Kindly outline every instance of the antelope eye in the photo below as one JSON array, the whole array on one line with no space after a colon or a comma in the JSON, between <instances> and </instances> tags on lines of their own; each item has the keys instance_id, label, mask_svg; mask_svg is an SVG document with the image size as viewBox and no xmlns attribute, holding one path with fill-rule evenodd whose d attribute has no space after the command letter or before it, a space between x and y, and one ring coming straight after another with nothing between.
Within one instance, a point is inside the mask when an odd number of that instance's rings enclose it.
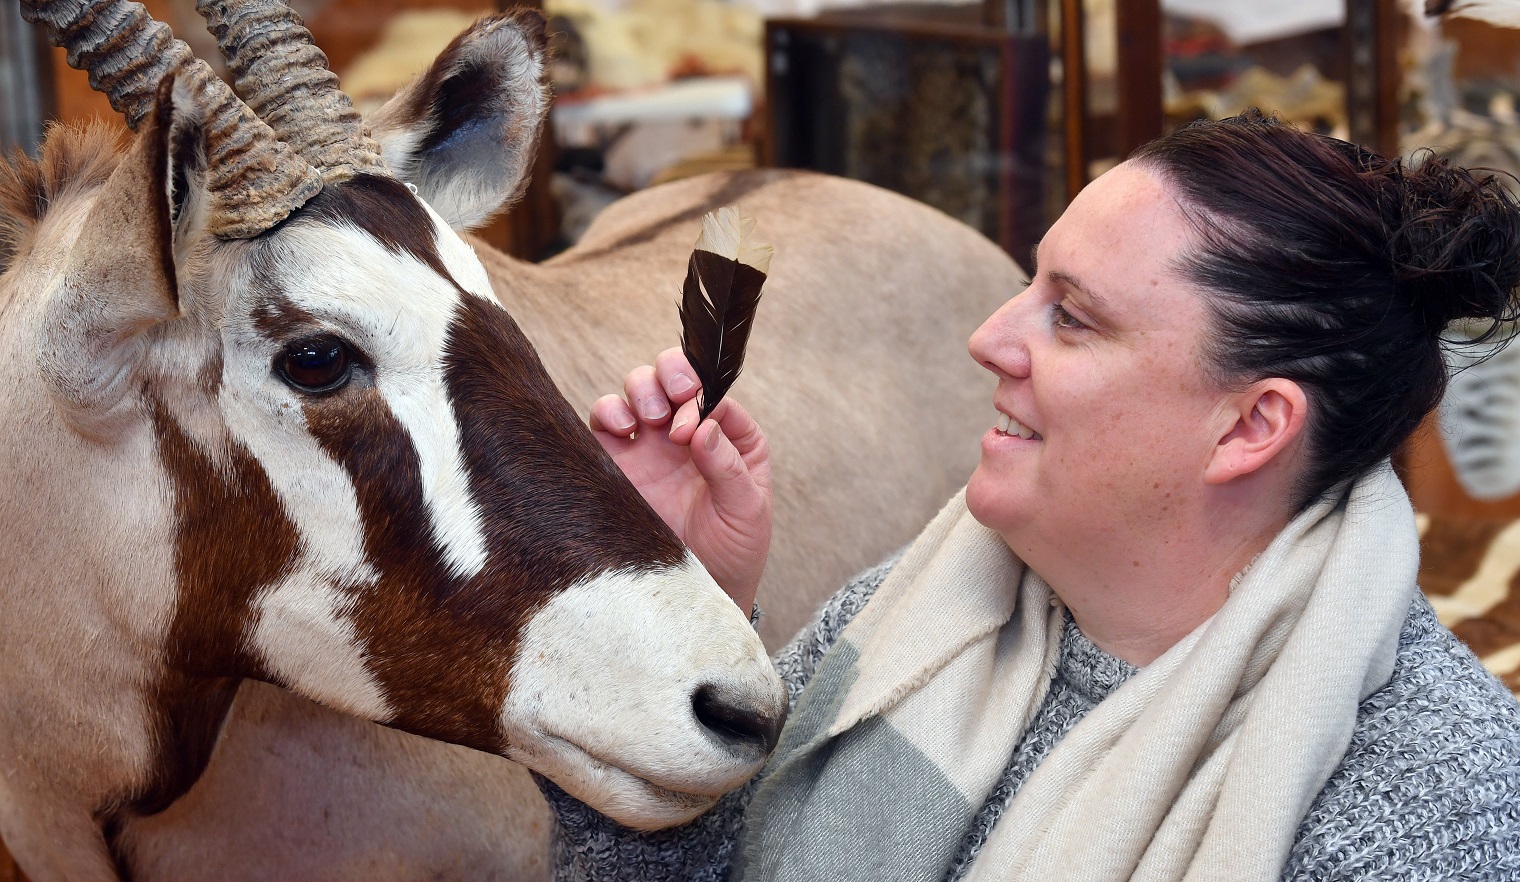
<instances>
[{"instance_id":1,"label":"antelope eye","mask_svg":"<svg viewBox=\"0 0 1520 882\"><path fill-rule=\"evenodd\" d=\"M335 391L346 384L352 372L354 359L348 345L338 338L330 335L304 339L290 344L276 362L276 371L287 384L300 391L311 393L326 393Z\"/></svg>"}]
</instances>

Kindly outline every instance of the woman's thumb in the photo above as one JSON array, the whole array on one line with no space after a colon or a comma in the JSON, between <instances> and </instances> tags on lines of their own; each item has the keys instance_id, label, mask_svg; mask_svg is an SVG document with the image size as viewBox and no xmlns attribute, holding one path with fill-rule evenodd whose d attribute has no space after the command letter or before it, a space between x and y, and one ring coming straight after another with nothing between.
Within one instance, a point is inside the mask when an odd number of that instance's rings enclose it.
<instances>
[{"instance_id":1,"label":"woman's thumb","mask_svg":"<svg viewBox=\"0 0 1520 882\"><path fill-rule=\"evenodd\" d=\"M762 496L748 472L748 468L735 446L724 434L715 420L706 420L693 438L692 453L693 463L707 484L715 506L719 511L742 517L751 515L763 502Z\"/></svg>"}]
</instances>

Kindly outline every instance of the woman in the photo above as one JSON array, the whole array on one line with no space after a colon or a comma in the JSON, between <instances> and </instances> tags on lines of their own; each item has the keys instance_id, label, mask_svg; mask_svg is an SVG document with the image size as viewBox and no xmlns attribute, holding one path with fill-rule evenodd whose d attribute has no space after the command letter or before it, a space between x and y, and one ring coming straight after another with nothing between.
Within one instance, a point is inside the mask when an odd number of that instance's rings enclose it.
<instances>
[{"instance_id":1,"label":"woman","mask_svg":"<svg viewBox=\"0 0 1520 882\"><path fill-rule=\"evenodd\" d=\"M1456 318L1514 319L1520 271L1520 207L1500 185L1430 158L1416 169L1252 114L1183 129L1149 145L1082 192L1039 245L1035 278L971 337L971 355L997 376L996 419L969 484L902 555L848 585L777 659L795 706L775 756L756 780L687 827L649 835L623 830L547 786L563 825L558 861L562 879L1084 879L1520 879L1520 706L1436 620L1414 585L1418 551L1412 511L1387 459L1439 400L1446 380L1438 336ZM676 352L594 405L591 424L625 470L743 607L749 607L768 543L769 486L763 435L736 403L720 405L716 422L694 423L695 384Z\"/></svg>"}]
</instances>

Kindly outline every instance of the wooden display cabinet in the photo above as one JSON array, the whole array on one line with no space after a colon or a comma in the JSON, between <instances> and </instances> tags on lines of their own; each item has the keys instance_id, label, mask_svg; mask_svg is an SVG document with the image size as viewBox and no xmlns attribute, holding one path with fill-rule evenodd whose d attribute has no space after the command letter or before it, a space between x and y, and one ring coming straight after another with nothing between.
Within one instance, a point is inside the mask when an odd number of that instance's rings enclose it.
<instances>
[{"instance_id":1,"label":"wooden display cabinet","mask_svg":"<svg viewBox=\"0 0 1520 882\"><path fill-rule=\"evenodd\" d=\"M980 23L977 7L893 8L835 13L812 19L772 19L766 28L768 123L762 152L767 164L816 170L870 182L923 201L974 227L1015 255L1026 255L1048 225L1045 194L1049 53L1045 36L1012 34ZM971 10L972 21L955 21L957 10Z\"/></svg>"}]
</instances>

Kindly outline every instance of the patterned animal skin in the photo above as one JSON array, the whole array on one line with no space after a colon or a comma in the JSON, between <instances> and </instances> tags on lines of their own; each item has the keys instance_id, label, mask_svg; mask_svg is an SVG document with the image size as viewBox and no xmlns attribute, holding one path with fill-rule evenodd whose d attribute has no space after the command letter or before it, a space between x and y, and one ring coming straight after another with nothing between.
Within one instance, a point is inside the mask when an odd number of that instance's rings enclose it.
<instances>
[{"instance_id":1,"label":"patterned animal skin","mask_svg":"<svg viewBox=\"0 0 1520 882\"><path fill-rule=\"evenodd\" d=\"M1470 519L1421 515L1419 519L1422 551L1419 584L1438 613L1440 620L1471 648L1488 669L1520 697L1520 520Z\"/></svg>"},{"instance_id":2,"label":"patterned animal skin","mask_svg":"<svg viewBox=\"0 0 1520 882\"><path fill-rule=\"evenodd\" d=\"M1452 468L1466 493L1477 500L1498 501L1520 492L1520 389L1520 348L1507 346L1495 352L1493 347L1477 347L1477 352L1446 351L1452 376L1442 407L1438 410L1442 439ZM1481 333L1485 328L1474 328L1473 334Z\"/></svg>"}]
</instances>

